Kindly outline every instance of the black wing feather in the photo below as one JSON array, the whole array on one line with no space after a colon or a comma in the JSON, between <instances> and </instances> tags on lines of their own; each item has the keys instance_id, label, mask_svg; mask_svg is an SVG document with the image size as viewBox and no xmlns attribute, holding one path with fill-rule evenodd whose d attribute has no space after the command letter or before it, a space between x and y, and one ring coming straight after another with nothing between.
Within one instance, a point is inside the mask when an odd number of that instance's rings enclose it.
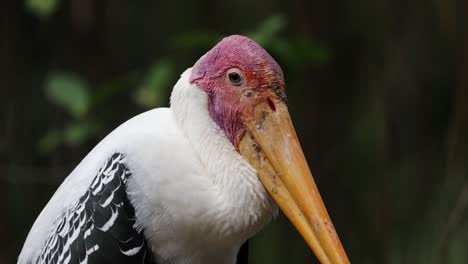
<instances>
[{"instance_id":1,"label":"black wing feather","mask_svg":"<svg viewBox=\"0 0 468 264\"><path fill-rule=\"evenodd\" d=\"M37 262L42 263L67 263L71 264L116 263L155 263L151 252L142 231L136 228L135 210L128 198L126 190L126 183L131 174L124 162L126 158L121 154L116 152L99 171L85 194L58 219L45 243Z\"/></svg>"}]
</instances>

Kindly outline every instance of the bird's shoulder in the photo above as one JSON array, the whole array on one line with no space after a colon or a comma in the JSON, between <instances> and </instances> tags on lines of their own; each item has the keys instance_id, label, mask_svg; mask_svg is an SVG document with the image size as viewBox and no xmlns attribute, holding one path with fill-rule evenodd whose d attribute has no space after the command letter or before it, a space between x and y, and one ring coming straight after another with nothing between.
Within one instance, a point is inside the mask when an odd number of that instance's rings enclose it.
<instances>
[{"instance_id":1,"label":"bird's shoulder","mask_svg":"<svg viewBox=\"0 0 468 264\"><path fill-rule=\"evenodd\" d=\"M122 166L139 171L147 169L140 167L152 161L147 159L157 155L151 154L162 151L170 145L176 147L184 141L176 139L182 136L174 120L172 112L169 108L157 108L136 116L122 124L103 139L78 165L66 178L36 220L28 235L19 258L19 263L28 263L32 259L36 259L42 247L50 233L50 224L62 220L57 217L63 216L90 192L90 188L100 177L99 173L105 168L109 161L114 159L116 153L122 154L126 157L124 162L118 162ZM180 142L175 144L172 142Z\"/></svg>"}]
</instances>

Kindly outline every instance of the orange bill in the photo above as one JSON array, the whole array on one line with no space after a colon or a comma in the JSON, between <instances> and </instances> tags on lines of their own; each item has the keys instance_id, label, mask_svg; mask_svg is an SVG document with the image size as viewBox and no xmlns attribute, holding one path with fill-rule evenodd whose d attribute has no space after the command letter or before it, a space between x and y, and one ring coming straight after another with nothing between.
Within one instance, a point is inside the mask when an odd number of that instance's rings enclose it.
<instances>
[{"instance_id":1,"label":"orange bill","mask_svg":"<svg viewBox=\"0 0 468 264\"><path fill-rule=\"evenodd\" d=\"M261 104L256 107L254 120L245 123L248 130L241 140L239 146L239 151L257 171L260 179L265 188L306 241L322 264L337 264L350 263L328 214L312 176L297 137L286 106L283 102L276 98L270 98L267 103Z\"/></svg>"}]
</instances>

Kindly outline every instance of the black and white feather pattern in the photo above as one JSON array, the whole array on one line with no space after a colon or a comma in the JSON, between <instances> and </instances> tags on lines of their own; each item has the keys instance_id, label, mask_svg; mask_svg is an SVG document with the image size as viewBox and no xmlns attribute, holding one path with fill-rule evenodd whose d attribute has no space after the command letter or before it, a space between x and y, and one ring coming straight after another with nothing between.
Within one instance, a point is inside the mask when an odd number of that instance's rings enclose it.
<instances>
[{"instance_id":1,"label":"black and white feather pattern","mask_svg":"<svg viewBox=\"0 0 468 264\"><path fill-rule=\"evenodd\" d=\"M153 257L141 230L136 228L135 210L128 198L126 190L126 183L131 174L126 165L124 156L116 152L99 171L85 194L68 209L64 213L53 226L39 257L36 263L79 263L83 264L90 263L153 263Z\"/></svg>"}]
</instances>

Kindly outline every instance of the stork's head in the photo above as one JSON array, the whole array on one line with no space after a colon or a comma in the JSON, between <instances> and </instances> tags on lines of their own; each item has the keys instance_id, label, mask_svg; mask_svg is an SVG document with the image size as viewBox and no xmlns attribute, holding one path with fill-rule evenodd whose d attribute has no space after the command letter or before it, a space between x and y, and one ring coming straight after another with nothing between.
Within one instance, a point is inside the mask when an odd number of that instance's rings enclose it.
<instances>
[{"instance_id":1,"label":"stork's head","mask_svg":"<svg viewBox=\"0 0 468 264\"><path fill-rule=\"evenodd\" d=\"M209 102L209 113L241 155L256 169L261 182L272 197L301 234L322 263L350 263L341 244L315 184L296 135L286 106L285 85L282 71L279 65L263 48L247 37L235 35L224 39L199 60L193 67L190 82L194 83L208 94Z\"/></svg>"},{"instance_id":2,"label":"stork's head","mask_svg":"<svg viewBox=\"0 0 468 264\"><path fill-rule=\"evenodd\" d=\"M263 102L268 102L273 109L276 104L271 100L280 100L285 104L284 82L282 70L276 62L263 48L247 37L236 35L225 38L197 62L193 68L190 82L195 83L209 95L209 111L215 122L225 131L226 135L237 149L245 131L245 121L251 121L255 119L255 107Z\"/></svg>"}]
</instances>

